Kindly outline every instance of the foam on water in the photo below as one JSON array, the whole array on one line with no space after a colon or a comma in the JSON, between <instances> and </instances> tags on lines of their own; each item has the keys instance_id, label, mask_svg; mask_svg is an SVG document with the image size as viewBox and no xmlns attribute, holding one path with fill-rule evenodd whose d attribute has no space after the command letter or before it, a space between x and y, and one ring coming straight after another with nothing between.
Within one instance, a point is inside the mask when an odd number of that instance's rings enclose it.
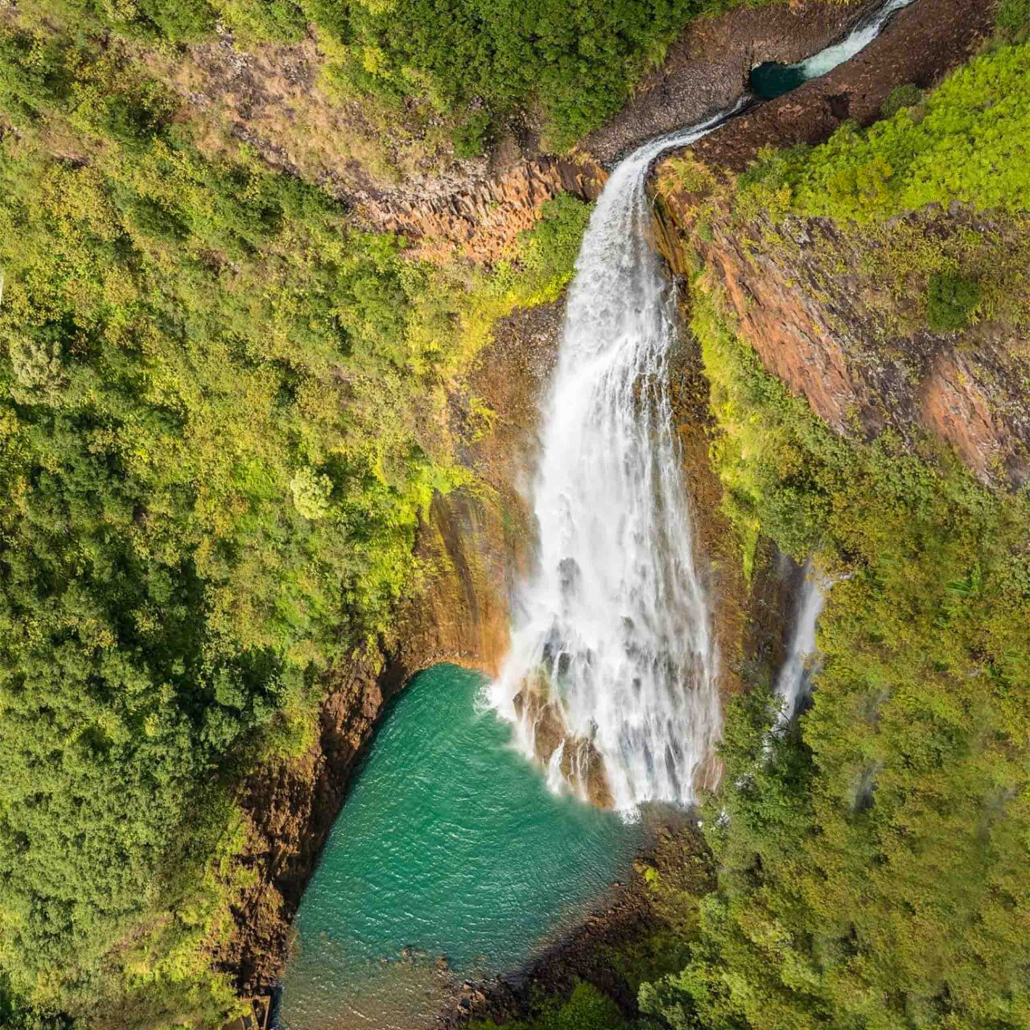
<instances>
[{"instance_id":1,"label":"foam on water","mask_svg":"<svg viewBox=\"0 0 1030 1030\"><path fill-rule=\"evenodd\" d=\"M587 914L612 880L628 876L634 854L649 832L645 824L627 825L615 815L549 792L544 774L508 746L513 730L491 711L476 711L474 700L484 681L478 674L451 666L437 666L418 677L393 704L358 772L293 924L297 940L283 978L282 1023L287 1030L405 1030L434 1025L437 1012L464 980L511 972Z\"/></svg>"}]
</instances>

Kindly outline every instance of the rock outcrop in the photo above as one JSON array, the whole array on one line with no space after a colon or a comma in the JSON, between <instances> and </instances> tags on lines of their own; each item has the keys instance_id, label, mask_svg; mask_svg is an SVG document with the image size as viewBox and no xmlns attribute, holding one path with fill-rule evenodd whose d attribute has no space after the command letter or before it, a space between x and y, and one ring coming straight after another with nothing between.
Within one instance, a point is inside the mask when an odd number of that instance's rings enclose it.
<instances>
[{"instance_id":1,"label":"rock outcrop","mask_svg":"<svg viewBox=\"0 0 1030 1030\"><path fill-rule=\"evenodd\" d=\"M676 130L722 110L730 109L747 90L751 68L762 62L795 63L819 51L844 34L863 14L879 6L880 0L862 0L841 4L810 1L750 8L743 5L717 17L702 17L690 22L678 40L670 46L666 59L636 87L633 100L601 129L586 138L582 146L598 163L608 166L640 142Z\"/></svg>"},{"instance_id":2,"label":"rock outcrop","mask_svg":"<svg viewBox=\"0 0 1030 1030\"><path fill-rule=\"evenodd\" d=\"M911 444L926 432L946 442L983 482L1022 486L1030 475L1030 415L1025 344L1005 322L989 321L960 332L937 332L896 323L894 315L905 311L903 301L888 315L892 301L870 265L871 244L858 233L842 234L827 220L809 220L791 227L792 247L745 247L737 230L717 215L711 223L710 240L696 240L694 245L714 286L719 290L742 336L751 343L768 370L783 379L797 396L804 396L818 415L840 433L855 433L871 440L889 429ZM910 219L917 232L941 238L976 220L970 215L930 212ZM663 205L667 226L678 221L676 198Z\"/></svg>"},{"instance_id":3,"label":"rock outcrop","mask_svg":"<svg viewBox=\"0 0 1030 1030\"><path fill-rule=\"evenodd\" d=\"M787 147L801 143L817 144L826 140L847 119L865 126L880 117L882 106L896 86L911 84L928 89L944 74L965 61L974 49L994 31L995 3L978 0L919 0L895 15L887 30L856 56L827 75L777 99L755 108L691 147L698 160L711 167L742 172L764 146Z\"/></svg>"},{"instance_id":4,"label":"rock outcrop","mask_svg":"<svg viewBox=\"0 0 1030 1030\"><path fill-rule=\"evenodd\" d=\"M456 257L464 257L480 263L492 264L512 253L519 234L535 225L544 202L563 192L571 192L583 199L596 199L607 176L600 166L585 159L579 163L545 156L534 160L524 161L492 178L470 184L457 192L444 196L415 197L397 196L371 197L359 206L359 215L376 230L399 233L415 241L417 257L443 262Z\"/></svg>"},{"instance_id":5,"label":"rock outcrop","mask_svg":"<svg viewBox=\"0 0 1030 1030\"><path fill-rule=\"evenodd\" d=\"M514 700L516 713L534 727L534 749L540 762L547 767L560 747L560 771L565 781L577 795L602 809L612 809L614 802L602 759L592 740L568 735L556 702L550 699L547 683L527 683Z\"/></svg>"},{"instance_id":6,"label":"rock outcrop","mask_svg":"<svg viewBox=\"0 0 1030 1030\"><path fill-rule=\"evenodd\" d=\"M505 256L518 233L532 224L542 203L564 190L592 200L603 185L606 167L634 145L729 107L746 91L750 68L761 61L793 62L825 47L879 0L842 4L806 0L694 19L670 48L663 63L643 79L622 111L584 141L574 154L561 157L541 151L538 136L517 117L512 119L489 155L459 162L427 124L392 133L370 122L359 101L342 101L323 85L321 71L328 58L315 34L297 43L243 48L229 33L215 42L193 44L173 56L158 50L145 54L151 69L187 100L182 115L200 126L201 147L212 154L246 144L274 168L323 185L353 207L368 228L405 234L416 243L419 255L437 261L460 255L487 264Z\"/></svg>"}]
</instances>

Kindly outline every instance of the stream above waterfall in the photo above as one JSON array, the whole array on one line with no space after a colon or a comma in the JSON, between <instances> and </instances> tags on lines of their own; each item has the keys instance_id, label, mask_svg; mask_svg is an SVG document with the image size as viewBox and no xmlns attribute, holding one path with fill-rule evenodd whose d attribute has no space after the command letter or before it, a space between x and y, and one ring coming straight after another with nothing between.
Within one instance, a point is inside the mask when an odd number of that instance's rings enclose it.
<instances>
[{"instance_id":1,"label":"stream above waterfall","mask_svg":"<svg viewBox=\"0 0 1030 1030\"><path fill-rule=\"evenodd\" d=\"M885 4L867 16L840 41L799 63L788 65L776 62L767 62L757 65L751 72L749 85L754 94L761 99L773 99L790 92L808 82L822 77L860 52L882 32L887 23L899 10L910 5L915 0L890 0Z\"/></svg>"}]
</instances>

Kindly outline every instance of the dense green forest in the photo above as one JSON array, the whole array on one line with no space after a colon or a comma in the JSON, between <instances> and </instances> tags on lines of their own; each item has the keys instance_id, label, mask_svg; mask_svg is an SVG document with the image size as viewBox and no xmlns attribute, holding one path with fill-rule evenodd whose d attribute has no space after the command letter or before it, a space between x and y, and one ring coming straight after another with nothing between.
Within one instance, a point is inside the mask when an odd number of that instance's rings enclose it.
<instances>
[{"instance_id":1,"label":"dense green forest","mask_svg":"<svg viewBox=\"0 0 1030 1030\"><path fill-rule=\"evenodd\" d=\"M215 1025L234 1005L232 984L210 970L211 952L229 931L245 831L232 789L252 767L302 753L314 737L318 705L340 662L377 661L390 645L396 604L427 573L412 556L416 528L433 494L467 482L446 427L446 398L505 313L556 297L568 280L589 207L566 195L550 203L507 260L490 269L412 261L402 240L361 230L348 210L316 185L270 171L245 145L225 159L203 155L180 100L139 56L230 31L244 43L300 40L312 23L327 54L325 85L390 122L425 112L445 118L459 157L480 153L502 118L537 111L550 146L566 148L617 110L689 17L730 4L685 0L492 1L27 0L0 10L0 858L0 1025L20 1027ZM836 437L762 369L702 280L692 283L694 319L722 435L715 454L745 551L766 536L800 558L813 551L838 579L823 625L816 703L791 733L770 739L769 683L756 682L728 717L725 788L705 818L719 878L640 990L643 1010L678 1027L1019 1027L1029 1025L1026 757L1030 578L1026 494L995 495L935 449L914 455L889 439L865 446ZM816 215L886 227L900 213L957 199L1025 228L1002 239L968 232L942 255L894 246L896 288L922 277L927 325L951 330L991 316L1026 322L1030 46L997 46L929 96L899 96L894 114L866 133L847 126L825 147L769 155L736 185L739 219ZM544 1003L538 1030L623 1029L610 1001L584 985L569 999ZM1003 4L1003 27L1017 33L1029 13L1024 0Z\"/></svg>"},{"instance_id":2,"label":"dense green forest","mask_svg":"<svg viewBox=\"0 0 1030 1030\"><path fill-rule=\"evenodd\" d=\"M135 45L171 49L227 32L244 45L297 42L314 29L325 58L320 84L334 97L360 100L364 117L386 130L431 132L441 116L449 126L457 157L482 155L496 128L513 114L542 126L548 147L567 149L617 111L646 71L663 60L667 47L691 17L737 6L746 0L583 0L559 5L547 0L181 0L23 0L22 9L38 18L56 15L79 31L96 31L98 26ZM747 0L749 7L784 0ZM856 0L823 0L847 4Z\"/></svg>"},{"instance_id":3,"label":"dense green forest","mask_svg":"<svg viewBox=\"0 0 1030 1030\"><path fill-rule=\"evenodd\" d=\"M700 920L686 968L642 989L641 1006L677 1027L1024 1027L1030 1025L1027 937L1030 897L1026 875L1030 821L1026 787L1030 684L1030 574L1028 493L991 492L928 440L913 448L888 434L871 444L839 438L763 367L727 317L712 284L700 276L692 283L693 320L721 429L714 456L727 490L727 507L747 547L766 535L800 560L812 552L834 582L820 628L821 665L812 707L787 734L771 734L773 704L762 680L732 706L724 746L725 786L705 821L718 872L718 889L700 902ZM1025 148L1030 126L1030 44L996 45L925 98L910 92L892 116L863 133L847 125L825 146L769 155L737 182L736 210L742 235L757 217L831 216L842 233L866 234L901 264L880 271L900 292L926 281L926 324L947 331L987 318L1016 329L1030 318L1030 281L1026 278L1030 196ZM954 201L1004 221L970 222L953 245L915 246L896 215ZM965 293L933 291L943 275L976 288ZM947 306L952 320L941 326L935 304Z\"/></svg>"},{"instance_id":4,"label":"dense green forest","mask_svg":"<svg viewBox=\"0 0 1030 1030\"><path fill-rule=\"evenodd\" d=\"M230 859L244 844L230 789L254 764L302 752L313 738L321 692L335 662L389 645L394 604L421 575L412 553L416 524L432 495L461 481L440 416L447 385L471 360L497 316L557 294L569 275L588 208L568 196L551 203L516 253L489 272L463 266L433 267L406 259L402 240L355 230L344 208L316 188L269 171L243 150L236 161L208 162L176 118L179 100L110 39L7 21L0 22L0 276L2 468L0 472L0 601L3 770L0 779L0 987L9 1002L131 1027L173 1016L214 1022L234 1003L229 983L208 973L211 947L229 930L228 906L240 884Z\"/></svg>"}]
</instances>

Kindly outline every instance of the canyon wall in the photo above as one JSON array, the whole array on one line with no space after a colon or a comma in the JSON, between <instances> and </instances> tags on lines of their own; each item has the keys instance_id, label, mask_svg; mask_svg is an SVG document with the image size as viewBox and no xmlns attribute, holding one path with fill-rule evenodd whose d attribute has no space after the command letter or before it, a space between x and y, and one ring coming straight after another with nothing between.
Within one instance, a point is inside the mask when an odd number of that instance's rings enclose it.
<instances>
[{"instance_id":1,"label":"canyon wall","mask_svg":"<svg viewBox=\"0 0 1030 1030\"><path fill-rule=\"evenodd\" d=\"M491 264L507 253L519 232L533 224L543 203L564 190L592 200L603 185L606 168L638 143L732 106L745 90L751 66L761 61L797 61L829 44L878 0L842 4L812 0L751 10L743 7L690 22L662 62L645 77L621 112L568 156L544 152L531 113L523 113L500 127L500 137L483 158L459 160L430 123L391 131L370 122L358 99L336 96L325 75L332 58L332 43L312 32L298 43L246 47L226 32L216 42L190 44L174 55L158 50L144 53L150 68L187 101L182 115L200 129L202 148L211 155L247 146L271 167L324 186L351 207L370 230L398 232L412 240L420 256L439 261L458 255Z\"/></svg>"},{"instance_id":2,"label":"canyon wall","mask_svg":"<svg viewBox=\"0 0 1030 1030\"><path fill-rule=\"evenodd\" d=\"M255 878L236 914L238 931L218 957L246 995L274 986L286 954L291 919L345 794L351 769L389 699L417 670L447 660L494 673L506 650L510 591L531 560L532 522L525 498L537 442L537 412L555 360L564 307L560 302L516 314L502 322L466 382L453 388L449 429L474 485L435 499L416 543L426 571L420 590L402 604L385 669L357 660L336 671L321 717L319 742L301 759L256 772L240 796L253 832L243 861ZM655 208L658 241L680 283L697 260L724 291L744 333L766 363L831 424L845 430L858 418L866 434L918 426L940 433L980 475L1025 479L1026 398L1002 359L1011 350L984 328L961 340L919 337L902 355L886 344L851 242L835 237L830 227L813 222L796 241L795 268L736 239L725 212L715 211L710 233L696 233L694 196L682 191L663 194ZM405 234L425 258L444 259L458 254L486 264L498 260L546 200L564 189L592 198L603 187L605 164L649 136L699 118L734 101L743 92L749 68L758 60L795 60L826 45L855 17L856 8L790 6L735 12L691 26L623 113L571 159L535 154L532 143L503 141L489 161L390 189L360 173L347 178L319 150L294 163L303 175L328 174L371 226ZM746 114L696 145L693 152L710 167L740 172L764 145L824 141L847 116L870 122L895 86L913 82L926 86L963 59L991 23L992 7L961 0L917 0L868 51L826 78ZM721 509L722 486L707 461L714 427L698 351L687 335L671 365L677 422L723 657L722 690L737 690L742 662L778 666L799 571L763 541L752 582L743 578L736 540ZM251 106L249 120L233 107L233 96L208 82L198 107L226 105L238 114L238 132L251 133L266 160L276 163L275 127L263 122L264 103ZM495 415L484 433L473 407L484 403Z\"/></svg>"},{"instance_id":3,"label":"canyon wall","mask_svg":"<svg viewBox=\"0 0 1030 1030\"><path fill-rule=\"evenodd\" d=\"M451 396L450 428L458 447L458 456L473 475L474 486L436 495L415 543L424 574L416 591L399 605L394 643L386 643L387 659L382 669L365 660L346 661L330 676L327 699L321 707L318 742L301 758L256 770L239 795L249 824L249 846L239 861L255 877L234 914L238 930L218 954L219 965L233 973L244 997L273 989L288 951L290 924L333 822L344 801L353 767L389 700L414 674L436 663L451 662L494 675L506 651L510 590L517 575L527 567L533 535L523 494L535 448L538 400L545 389L557 350L563 305L551 303L502 321L466 383ZM481 437L469 401L474 397L498 414L492 431Z\"/></svg>"},{"instance_id":4,"label":"canyon wall","mask_svg":"<svg viewBox=\"0 0 1030 1030\"><path fill-rule=\"evenodd\" d=\"M752 345L768 370L780 377L835 430L870 440L889 430L911 444L927 433L946 443L983 482L1020 487L1030 475L1030 417L1027 410L1026 341L1006 320L989 319L959 332L934 332L918 317L917 306L889 276L890 249L873 231L843 230L828 219L806 219L775 225L764 212L743 228L732 216L732 190L701 198L701 191L676 187L656 190L656 224L660 245L672 268L681 276L702 270L742 337ZM894 87L904 82L929 87L991 33L992 5L972 5L962 0L942 0L934 5L916 4L900 13L890 29L857 58L824 77L735 120L690 148L688 157L720 180L746 169L764 147L821 142L847 117L866 125L876 119ZM913 211L892 227L903 245L914 248L929 240L937 248L971 229L1004 249L1004 235L1020 229L954 205L948 210Z\"/></svg>"}]
</instances>

